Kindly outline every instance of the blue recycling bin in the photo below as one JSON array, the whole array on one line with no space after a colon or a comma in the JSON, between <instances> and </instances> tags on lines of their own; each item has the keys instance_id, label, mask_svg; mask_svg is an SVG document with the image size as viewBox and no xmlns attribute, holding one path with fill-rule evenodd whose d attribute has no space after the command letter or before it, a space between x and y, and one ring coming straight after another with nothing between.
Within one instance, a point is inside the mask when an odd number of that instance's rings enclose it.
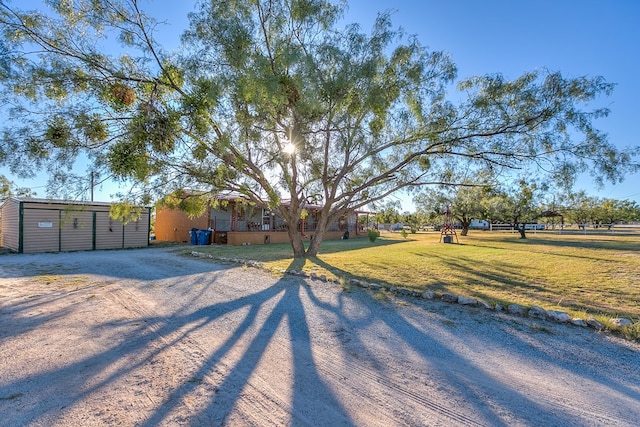
<instances>
[{"instance_id":1,"label":"blue recycling bin","mask_svg":"<svg viewBox=\"0 0 640 427\"><path fill-rule=\"evenodd\" d=\"M209 245L210 243L211 230L198 230L196 233L198 237L197 238L197 244L200 245Z\"/></svg>"},{"instance_id":2,"label":"blue recycling bin","mask_svg":"<svg viewBox=\"0 0 640 427\"><path fill-rule=\"evenodd\" d=\"M192 228L190 231L190 239L191 245L198 245L198 238L197 234L198 230L197 228Z\"/></svg>"}]
</instances>

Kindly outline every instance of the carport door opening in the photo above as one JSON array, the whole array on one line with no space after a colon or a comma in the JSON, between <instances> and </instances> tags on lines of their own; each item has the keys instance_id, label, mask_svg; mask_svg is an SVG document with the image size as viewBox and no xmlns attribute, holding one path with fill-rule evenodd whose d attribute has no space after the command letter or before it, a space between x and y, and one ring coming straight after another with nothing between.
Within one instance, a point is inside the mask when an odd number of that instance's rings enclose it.
<instances>
[{"instance_id":1,"label":"carport door opening","mask_svg":"<svg viewBox=\"0 0 640 427\"><path fill-rule=\"evenodd\" d=\"M112 219L107 211L96 211L95 226L95 248L99 250L104 249L117 249L122 248L123 242L123 228L120 222Z\"/></svg>"},{"instance_id":2,"label":"carport door opening","mask_svg":"<svg viewBox=\"0 0 640 427\"><path fill-rule=\"evenodd\" d=\"M59 211L51 209L33 209L25 208L23 214L23 253L51 252L58 252L60 249L60 242Z\"/></svg>"},{"instance_id":3,"label":"carport door opening","mask_svg":"<svg viewBox=\"0 0 640 427\"><path fill-rule=\"evenodd\" d=\"M63 212L61 220L61 232L60 236L61 240L60 249L64 251L91 250L94 248L93 241L94 230L93 229L93 212L87 211L73 211L71 212Z\"/></svg>"}]
</instances>

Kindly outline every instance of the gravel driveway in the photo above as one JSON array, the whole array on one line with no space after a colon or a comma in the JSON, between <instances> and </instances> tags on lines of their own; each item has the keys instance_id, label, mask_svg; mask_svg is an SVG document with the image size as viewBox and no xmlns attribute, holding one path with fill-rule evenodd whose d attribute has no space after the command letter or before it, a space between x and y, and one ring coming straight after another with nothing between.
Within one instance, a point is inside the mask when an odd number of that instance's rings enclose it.
<instances>
[{"instance_id":1,"label":"gravel driveway","mask_svg":"<svg viewBox=\"0 0 640 427\"><path fill-rule=\"evenodd\" d=\"M391 298L379 301L371 292L357 287L347 293L337 285L295 277L275 277L257 269L223 265L178 255L171 248L0 256L0 426L172 425L214 426L227 425L392 426L396 425L579 426L600 425L637 426L640 419L640 346L603 333L434 301Z\"/></svg>"}]
</instances>

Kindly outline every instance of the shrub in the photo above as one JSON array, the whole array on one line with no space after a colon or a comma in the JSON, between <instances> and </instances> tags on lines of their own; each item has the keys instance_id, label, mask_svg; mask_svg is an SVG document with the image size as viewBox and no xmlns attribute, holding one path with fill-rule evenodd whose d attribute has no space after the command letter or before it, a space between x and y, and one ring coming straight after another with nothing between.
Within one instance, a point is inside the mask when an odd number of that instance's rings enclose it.
<instances>
[{"instance_id":1,"label":"shrub","mask_svg":"<svg viewBox=\"0 0 640 427\"><path fill-rule=\"evenodd\" d=\"M406 230L403 228L400 234L401 234L402 237L406 239L408 235Z\"/></svg>"},{"instance_id":2,"label":"shrub","mask_svg":"<svg viewBox=\"0 0 640 427\"><path fill-rule=\"evenodd\" d=\"M380 236L380 232L377 230L373 229L369 229L368 232L368 237L371 242L375 242L376 239Z\"/></svg>"}]
</instances>

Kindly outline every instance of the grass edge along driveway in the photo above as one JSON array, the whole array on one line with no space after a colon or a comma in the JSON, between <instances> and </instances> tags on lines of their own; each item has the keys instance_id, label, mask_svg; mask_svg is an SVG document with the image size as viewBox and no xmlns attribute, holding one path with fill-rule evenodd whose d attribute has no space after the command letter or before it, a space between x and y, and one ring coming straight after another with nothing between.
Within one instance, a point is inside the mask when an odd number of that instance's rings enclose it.
<instances>
[{"instance_id":1,"label":"grass edge along driveway","mask_svg":"<svg viewBox=\"0 0 640 427\"><path fill-rule=\"evenodd\" d=\"M396 233L384 233L374 243L365 238L325 241L317 258L293 259L289 244L238 246L194 246L189 248L217 257L236 258L261 262L268 269L274 271L293 269L340 279L345 283L351 278L419 291L431 290L438 294L448 292L482 299L488 302L505 306L514 303L527 306L538 305L548 309L562 310L581 318L593 317L610 326L609 319L617 317L628 317L636 324L622 331L628 338L640 339L640 233L608 233L592 234L543 232L531 233L523 240L516 234L505 232L488 232L476 231L465 237L459 236L459 244L442 244L439 233L423 233L411 234L405 239Z\"/></svg>"}]
</instances>

